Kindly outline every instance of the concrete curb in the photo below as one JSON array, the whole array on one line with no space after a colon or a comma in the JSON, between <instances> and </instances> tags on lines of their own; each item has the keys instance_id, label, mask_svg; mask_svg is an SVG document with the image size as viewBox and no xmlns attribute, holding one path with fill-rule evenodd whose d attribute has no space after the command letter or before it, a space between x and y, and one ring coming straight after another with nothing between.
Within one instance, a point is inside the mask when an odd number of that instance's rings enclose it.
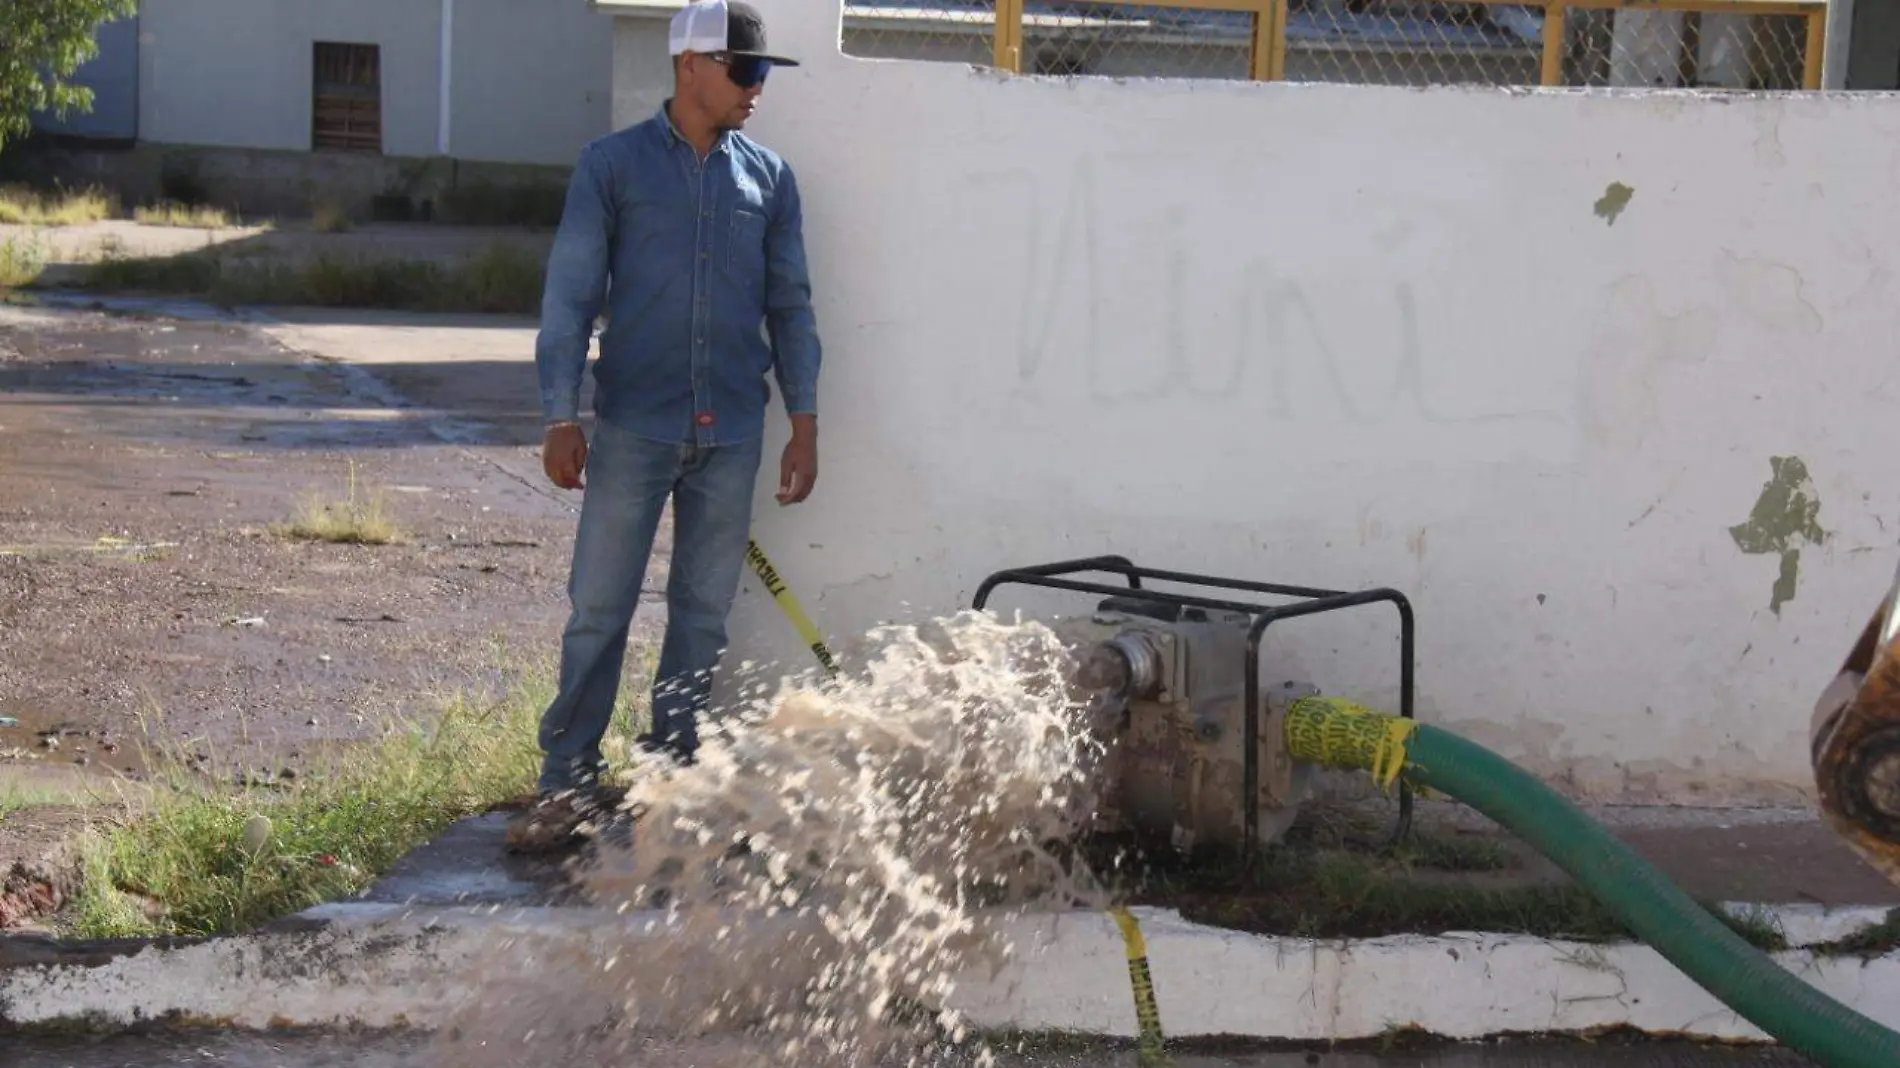
<instances>
[{"instance_id":1,"label":"concrete curb","mask_svg":"<svg viewBox=\"0 0 1900 1068\"><path fill-rule=\"evenodd\" d=\"M1645 945L1582 944L1519 936L1472 934L1335 941L1255 936L1193 924L1171 910L1139 909L1165 1031L1172 1036L1223 1036L1304 1041L1365 1039L1408 1025L1446 1038L1475 1039L1510 1033L1574 1033L1612 1027L1714 1040L1767 1041L1767 1036L1736 1016ZM532 957L665 935L664 915L574 908L417 907L350 902L316 908L271 931L172 947L151 946L104 960L17 967L0 971L0 1021L15 1025L70 1023L119 1026L172 1017L252 1029L289 1026L440 1027L477 989L479 968L500 950L513 965L532 968ZM1030 916L1011 922L1017 960L1000 974L964 976L951 1002L977 1027L1135 1036L1137 1030L1122 941L1113 920L1097 912ZM1871 960L1797 949L1777 954L1779 962L1825 992L1887 1026L1900 1027L1900 952ZM1833 938L1885 917L1885 910L1754 909L1804 943Z\"/></svg>"}]
</instances>

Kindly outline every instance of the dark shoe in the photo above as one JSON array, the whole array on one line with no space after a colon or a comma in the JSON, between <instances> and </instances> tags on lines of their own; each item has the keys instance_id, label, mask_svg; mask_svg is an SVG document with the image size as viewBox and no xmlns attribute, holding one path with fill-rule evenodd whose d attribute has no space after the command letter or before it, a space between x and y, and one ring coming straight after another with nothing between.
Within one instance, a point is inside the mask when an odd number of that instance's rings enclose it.
<instances>
[{"instance_id":1,"label":"dark shoe","mask_svg":"<svg viewBox=\"0 0 1900 1068\"><path fill-rule=\"evenodd\" d=\"M596 787L582 791L563 791L542 796L536 803L514 816L507 827L505 844L508 851L519 854L542 854L562 851L577 846L590 825L609 822L625 797L624 789L612 787Z\"/></svg>"}]
</instances>

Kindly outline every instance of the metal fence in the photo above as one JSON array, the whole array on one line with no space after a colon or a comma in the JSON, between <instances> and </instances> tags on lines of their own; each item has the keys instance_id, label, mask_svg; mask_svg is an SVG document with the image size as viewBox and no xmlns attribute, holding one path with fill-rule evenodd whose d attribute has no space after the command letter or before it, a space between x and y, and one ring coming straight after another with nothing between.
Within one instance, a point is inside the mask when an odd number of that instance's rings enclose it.
<instances>
[{"instance_id":1,"label":"metal fence","mask_svg":"<svg viewBox=\"0 0 1900 1068\"><path fill-rule=\"evenodd\" d=\"M1691 87L1770 91L1820 88L1827 0L1442 0L849 0L845 9L844 51L856 56L961 62L1032 74L1245 79L1416 85Z\"/></svg>"}]
</instances>

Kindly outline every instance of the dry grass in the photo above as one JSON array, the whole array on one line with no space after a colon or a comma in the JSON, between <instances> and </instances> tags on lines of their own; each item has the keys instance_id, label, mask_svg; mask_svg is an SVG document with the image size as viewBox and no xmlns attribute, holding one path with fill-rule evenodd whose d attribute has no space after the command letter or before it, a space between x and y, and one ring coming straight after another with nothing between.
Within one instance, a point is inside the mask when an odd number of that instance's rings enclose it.
<instances>
[{"instance_id":1,"label":"dry grass","mask_svg":"<svg viewBox=\"0 0 1900 1068\"><path fill-rule=\"evenodd\" d=\"M344 233L352 229L353 221L349 210L336 200L326 198L316 201L312 207L311 228L317 233Z\"/></svg>"},{"instance_id":2,"label":"dry grass","mask_svg":"<svg viewBox=\"0 0 1900 1068\"><path fill-rule=\"evenodd\" d=\"M0 187L0 224L49 227L78 225L105 220L113 215L113 200L102 191L91 189L72 192L44 193L18 186Z\"/></svg>"},{"instance_id":3,"label":"dry grass","mask_svg":"<svg viewBox=\"0 0 1900 1068\"><path fill-rule=\"evenodd\" d=\"M421 259L319 256L300 263L223 253L215 248L168 257L142 258L108 256L88 267L82 283L88 288L108 292L135 292L198 297L226 306L255 305L346 307L453 313L535 314L540 307L544 266L538 257L518 246L497 242L462 260L445 263Z\"/></svg>"},{"instance_id":4,"label":"dry grass","mask_svg":"<svg viewBox=\"0 0 1900 1068\"><path fill-rule=\"evenodd\" d=\"M319 497L306 498L289 524L280 528L279 532L286 537L339 544L380 545L398 544L408 536L389 511L386 499L379 491L359 492L355 468L352 463L347 496L342 501L327 501Z\"/></svg>"},{"instance_id":5,"label":"dry grass","mask_svg":"<svg viewBox=\"0 0 1900 1068\"><path fill-rule=\"evenodd\" d=\"M43 245L36 240L23 236L17 236L0 241L0 292L30 285L40 277L47 265L47 254Z\"/></svg>"},{"instance_id":6,"label":"dry grass","mask_svg":"<svg viewBox=\"0 0 1900 1068\"><path fill-rule=\"evenodd\" d=\"M138 207L133 218L141 225L165 227L207 229L225 229L240 225L230 214L215 206L188 204L172 201L162 201L156 204Z\"/></svg>"}]
</instances>

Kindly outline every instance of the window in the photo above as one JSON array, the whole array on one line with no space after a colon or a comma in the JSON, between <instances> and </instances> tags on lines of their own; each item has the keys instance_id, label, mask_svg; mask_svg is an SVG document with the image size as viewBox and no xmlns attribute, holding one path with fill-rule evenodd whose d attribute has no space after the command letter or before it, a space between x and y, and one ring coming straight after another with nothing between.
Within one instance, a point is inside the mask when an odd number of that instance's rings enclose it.
<instances>
[{"instance_id":1,"label":"window","mask_svg":"<svg viewBox=\"0 0 1900 1068\"><path fill-rule=\"evenodd\" d=\"M380 85L380 49L376 44L315 43L312 150L382 152L382 127Z\"/></svg>"}]
</instances>

